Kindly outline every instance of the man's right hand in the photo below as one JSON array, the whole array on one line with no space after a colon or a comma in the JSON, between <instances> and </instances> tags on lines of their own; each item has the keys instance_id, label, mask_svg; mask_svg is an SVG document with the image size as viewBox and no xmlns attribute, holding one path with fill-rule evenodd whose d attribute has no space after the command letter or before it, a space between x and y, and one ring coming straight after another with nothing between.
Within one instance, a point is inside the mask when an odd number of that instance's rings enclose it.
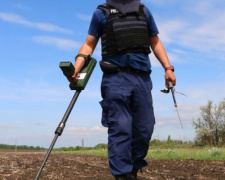
<instances>
[{"instance_id":1,"label":"man's right hand","mask_svg":"<svg viewBox=\"0 0 225 180\"><path fill-rule=\"evenodd\" d=\"M176 84L176 76L175 76L173 71L171 70L167 70L165 74L165 85L168 89L169 85L169 80L171 82L174 87Z\"/></svg>"},{"instance_id":2,"label":"man's right hand","mask_svg":"<svg viewBox=\"0 0 225 180\"><path fill-rule=\"evenodd\" d=\"M77 73L76 72L72 75L74 76L68 77L67 76L68 81L72 83L77 83L78 79L75 77L77 77Z\"/></svg>"}]
</instances>

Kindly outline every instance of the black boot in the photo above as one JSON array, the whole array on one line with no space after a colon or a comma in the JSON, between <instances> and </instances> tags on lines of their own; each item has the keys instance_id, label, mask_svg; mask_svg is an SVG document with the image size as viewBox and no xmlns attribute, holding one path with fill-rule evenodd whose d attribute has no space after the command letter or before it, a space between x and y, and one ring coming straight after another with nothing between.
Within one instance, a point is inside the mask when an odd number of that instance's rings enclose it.
<instances>
[{"instance_id":1,"label":"black boot","mask_svg":"<svg viewBox=\"0 0 225 180\"><path fill-rule=\"evenodd\" d=\"M137 174L136 172L136 178L135 175L134 177L135 173L131 173L133 172L124 174L120 175L116 175L115 177L115 180L136 180L137 178Z\"/></svg>"},{"instance_id":2,"label":"black boot","mask_svg":"<svg viewBox=\"0 0 225 180\"><path fill-rule=\"evenodd\" d=\"M126 176L124 175L118 175L114 176L115 178L115 180L127 180Z\"/></svg>"},{"instance_id":3,"label":"black boot","mask_svg":"<svg viewBox=\"0 0 225 180\"><path fill-rule=\"evenodd\" d=\"M131 172L131 173L135 180L136 179L137 180L137 175L138 169L133 169Z\"/></svg>"}]
</instances>

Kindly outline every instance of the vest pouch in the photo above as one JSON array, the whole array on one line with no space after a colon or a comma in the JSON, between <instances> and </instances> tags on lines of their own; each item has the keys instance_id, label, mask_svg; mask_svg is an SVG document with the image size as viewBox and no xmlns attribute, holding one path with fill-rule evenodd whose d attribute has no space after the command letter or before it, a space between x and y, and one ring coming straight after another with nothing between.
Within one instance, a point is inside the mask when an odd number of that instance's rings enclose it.
<instances>
[{"instance_id":1,"label":"vest pouch","mask_svg":"<svg viewBox=\"0 0 225 180\"><path fill-rule=\"evenodd\" d=\"M99 62L101 70L105 73L113 73L118 72L119 66L106 61L101 61Z\"/></svg>"},{"instance_id":2,"label":"vest pouch","mask_svg":"<svg viewBox=\"0 0 225 180\"><path fill-rule=\"evenodd\" d=\"M143 47L149 48L149 40L148 33L146 25L146 23L142 21L135 21L129 20L131 21L122 22L124 21L118 21L113 23L113 29L116 41L116 43L118 51L120 51L132 49L137 47L138 48L140 47L145 48Z\"/></svg>"}]
</instances>

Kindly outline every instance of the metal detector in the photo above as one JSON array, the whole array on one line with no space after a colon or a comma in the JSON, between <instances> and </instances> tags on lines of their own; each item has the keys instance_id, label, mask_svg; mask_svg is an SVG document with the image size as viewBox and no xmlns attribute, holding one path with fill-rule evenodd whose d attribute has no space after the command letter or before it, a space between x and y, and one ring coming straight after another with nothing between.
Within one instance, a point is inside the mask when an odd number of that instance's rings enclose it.
<instances>
[{"instance_id":1,"label":"metal detector","mask_svg":"<svg viewBox=\"0 0 225 180\"><path fill-rule=\"evenodd\" d=\"M64 115L61 121L55 131L55 136L47 152L40 168L35 178L35 180L38 180L41 173L50 154L59 135L60 136L61 135L63 131L66 124L66 122L69 116L78 97L81 91L85 89L87 83L95 67L97 61L93 58L89 56L87 56L85 65L78 74L77 77L78 80L77 83L70 83L69 87L70 87L71 90L76 90L76 91ZM75 70L73 64L70 62L60 62L59 66L63 72L63 74L67 77L71 77L74 73Z\"/></svg>"}]
</instances>

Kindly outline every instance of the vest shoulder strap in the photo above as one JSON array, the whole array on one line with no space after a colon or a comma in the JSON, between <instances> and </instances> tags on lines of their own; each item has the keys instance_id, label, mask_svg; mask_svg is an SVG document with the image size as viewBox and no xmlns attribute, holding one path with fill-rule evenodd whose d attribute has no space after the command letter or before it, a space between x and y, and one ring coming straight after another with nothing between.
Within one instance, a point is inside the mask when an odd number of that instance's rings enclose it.
<instances>
[{"instance_id":1,"label":"vest shoulder strap","mask_svg":"<svg viewBox=\"0 0 225 180\"><path fill-rule=\"evenodd\" d=\"M111 14L110 11L110 6L106 3L100 5L96 8L99 9L101 9L105 14L107 18L109 18L107 17Z\"/></svg>"},{"instance_id":2,"label":"vest shoulder strap","mask_svg":"<svg viewBox=\"0 0 225 180\"><path fill-rule=\"evenodd\" d=\"M99 5L97 8L97 9L101 9L105 14L108 20L109 15L112 14L119 13L119 11L115 8L111 6L106 3ZM140 2L140 7L143 8L144 13L146 16L145 8L144 7L145 5L141 3Z\"/></svg>"}]
</instances>

